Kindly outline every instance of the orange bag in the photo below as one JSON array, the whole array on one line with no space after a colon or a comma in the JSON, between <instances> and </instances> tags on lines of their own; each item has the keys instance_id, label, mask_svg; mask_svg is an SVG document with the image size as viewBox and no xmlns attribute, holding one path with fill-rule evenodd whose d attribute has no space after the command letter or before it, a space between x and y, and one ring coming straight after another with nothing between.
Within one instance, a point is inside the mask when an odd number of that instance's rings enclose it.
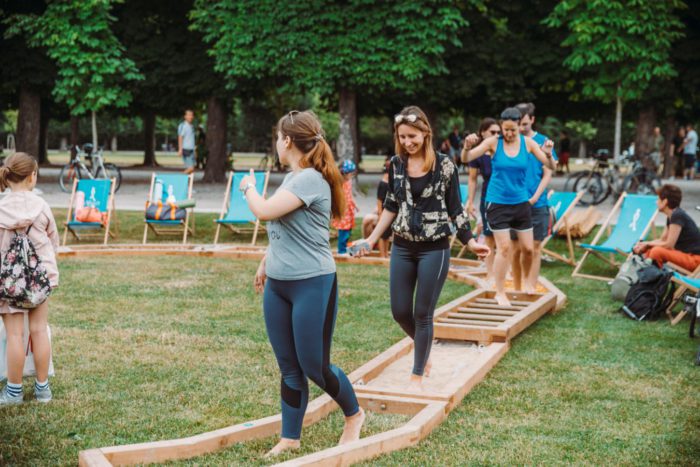
<instances>
[{"instance_id":1,"label":"orange bag","mask_svg":"<svg viewBox=\"0 0 700 467\"><path fill-rule=\"evenodd\" d=\"M75 219L80 222L99 223L105 224L106 213L101 213L97 208L93 207L84 207L76 210Z\"/></svg>"}]
</instances>

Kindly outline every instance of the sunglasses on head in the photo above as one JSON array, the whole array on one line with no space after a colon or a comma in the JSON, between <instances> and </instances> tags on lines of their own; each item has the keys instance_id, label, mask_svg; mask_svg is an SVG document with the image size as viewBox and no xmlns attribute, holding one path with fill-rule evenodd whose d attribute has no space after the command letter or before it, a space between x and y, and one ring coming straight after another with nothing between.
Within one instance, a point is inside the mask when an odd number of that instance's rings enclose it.
<instances>
[{"instance_id":1,"label":"sunglasses on head","mask_svg":"<svg viewBox=\"0 0 700 467\"><path fill-rule=\"evenodd\" d=\"M413 114L406 114L408 115L400 114L396 114L394 118L396 124L399 124L403 122L414 123L420 118L417 115Z\"/></svg>"}]
</instances>

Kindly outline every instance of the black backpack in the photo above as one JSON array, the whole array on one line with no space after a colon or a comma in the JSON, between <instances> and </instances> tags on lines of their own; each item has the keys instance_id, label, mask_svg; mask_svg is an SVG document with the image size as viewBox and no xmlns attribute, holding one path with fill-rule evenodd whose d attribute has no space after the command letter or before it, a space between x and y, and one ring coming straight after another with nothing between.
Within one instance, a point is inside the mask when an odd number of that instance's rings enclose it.
<instances>
[{"instance_id":1,"label":"black backpack","mask_svg":"<svg viewBox=\"0 0 700 467\"><path fill-rule=\"evenodd\" d=\"M638 321L645 320L657 320L670 304L673 298L675 287L671 280L673 273L669 269L665 268L660 269L654 265L651 265L638 270L638 282L631 286L626 296L624 304L620 309L625 316Z\"/></svg>"}]
</instances>

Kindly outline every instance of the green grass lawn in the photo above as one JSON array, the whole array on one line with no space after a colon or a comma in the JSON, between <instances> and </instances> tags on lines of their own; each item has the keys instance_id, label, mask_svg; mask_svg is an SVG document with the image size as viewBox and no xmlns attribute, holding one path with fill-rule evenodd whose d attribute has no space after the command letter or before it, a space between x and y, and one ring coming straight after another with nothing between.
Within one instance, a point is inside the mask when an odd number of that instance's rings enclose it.
<instances>
[{"instance_id":1,"label":"green grass lawn","mask_svg":"<svg viewBox=\"0 0 700 467\"><path fill-rule=\"evenodd\" d=\"M251 291L256 262L184 257L142 258L60 259L61 285L52 298L50 315L56 371L52 384L55 400L47 406L32 403L0 410L0 465L75 465L81 449L182 437L278 413L279 374L264 330L260 297ZM545 264L542 272L568 295L569 305L556 315L546 316L514 340L507 355L428 438L415 447L380 457L366 464L395 465L542 464L700 465L700 369L691 365L699 342L687 338L687 320L672 328L666 320L639 324L621 317L605 283L571 278L569 266ZM348 373L402 338L402 332L390 317L387 268L342 264L339 269L340 303L331 359ZM198 465L257 465L276 440L269 438L177 464ZM304 431L302 455L337 443L343 418L339 413ZM363 435L385 431L406 421L406 417L372 414ZM138 213L119 213L124 240L137 242L142 232ZM440 298L442 304L469 291L466 286L448 281ZM209 241L211 217L201 215L196 242ZM312 385L312 397L321 393ZM30 400L29 380L25 392Z\"/></svg>"}]
</instances>

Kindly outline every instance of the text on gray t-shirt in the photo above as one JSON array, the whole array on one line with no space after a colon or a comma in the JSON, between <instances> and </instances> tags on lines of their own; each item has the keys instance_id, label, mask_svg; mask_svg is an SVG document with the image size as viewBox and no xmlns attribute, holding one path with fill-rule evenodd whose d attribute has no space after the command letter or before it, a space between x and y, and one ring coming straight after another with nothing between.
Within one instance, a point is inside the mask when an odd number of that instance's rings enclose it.
<instances>
[{"instance_id":1,"label":"text on gray t-shirt","mask_svg":"<svg viewBox=\"0 0 700 467\"><path fill-rule=\"evenodd\" d=\"M308 168L287 174L279 188L291 192L303 202L303 206L275 220L269 221L267 226L269 241L266 260L266 273L270 278L280 280L299 280L334 273L336 269L329 242L329 225L331 214L331 190L329 185L320 173L312 168Z\"/></svg>"}]
</instances>

